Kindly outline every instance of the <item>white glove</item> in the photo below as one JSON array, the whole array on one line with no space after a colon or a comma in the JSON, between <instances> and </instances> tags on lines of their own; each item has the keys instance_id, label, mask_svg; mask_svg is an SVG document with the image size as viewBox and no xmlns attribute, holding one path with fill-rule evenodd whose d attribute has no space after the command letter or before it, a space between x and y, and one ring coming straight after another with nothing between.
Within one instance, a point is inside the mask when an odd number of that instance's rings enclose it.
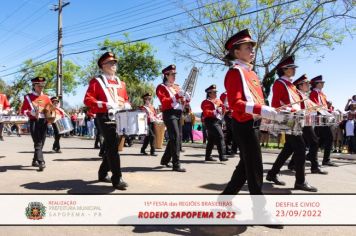
<instances>
[{"instance_id":1,"label":"white glove","mask_svg":"<svg viewBox=\"0 0 356 236\"><path fill-rule=\"evenodd\" d=\"M218 107L217 110L218 113L221 114L223 113L223 111L222 107Z\"/></svg>"},{"instance_id":2,"label":"white glove","mask_svg":"<svg viewBox=\"0 0 356 236\"><path fill-rule=\"evenodd\" d=\"M32 117L33 115L35 118L36 114L36 110L34 109L32 109L30 113Z\"/></svg>"},{"instance_id":3,"label":"white glove","mask_svg":"<svg viewBox=\"0 0 356 236\"><path fill-rule=\"evenodd\" d=\"M106 104L106 108L109 110L110 109L116 109L118 106L114 103L107 102Z\"/></svg>"},{"instance_id":4,"label":"white glove","mask_svg":"<svg viewBox=\"0 0 356 236\"><path fill-rule=\"evenodd\" d=\"M9 114L10 110L5 110L1 113L4 115L5 115Z\"/></svg>"},{"instance_id":5,"label":"white glove","mask_svg":"<svg viewBox=\"0 0 356 236\"><path fill-rule=\"evenodd\" d=\"M124 103L124 109L127 110L132 109L132 107L130 103Z\"/></svg>"},{"instance_id":6,"label":"white glove","mask_svg":"<svg viewBox=\"0 0 356 236\"><path fill-rule=\"evenodd\" d=\"M275 108L264 105L262 105L261 114L262 118L265 118L270 120L274 120L275 117L277 113L275 109Z\"/></svg>"},{"instance_id":7,"label":"white glove","mask_svg":"<svg viewBox=\"0 0 356 236\"><path fill-rule=\"evenodd\" d=\"M191 97L189 93L187 92L186 92L184 97L186 101L190 101L191 99Z\"/></svg>"},{"instance_id":8,"label":"white glove","mask_svg":"<svg viewBox=\"0 0 356 236\"><path fill-rule=\"evenodd\" d=\"M180 98L181 97L184 97L185 96L185 92L183 90L179 90L178 94Z\"/></svg>"}]
</instances>

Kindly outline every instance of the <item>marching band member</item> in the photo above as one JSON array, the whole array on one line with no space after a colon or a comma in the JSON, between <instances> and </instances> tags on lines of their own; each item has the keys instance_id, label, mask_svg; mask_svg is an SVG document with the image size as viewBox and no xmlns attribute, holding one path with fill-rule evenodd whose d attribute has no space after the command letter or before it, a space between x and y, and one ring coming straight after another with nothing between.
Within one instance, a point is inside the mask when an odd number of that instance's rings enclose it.
<instances>
[{"instance_id":1,"label":"marching band member","mask_svg":"<svg viewBox=\"0 0 356 236\"><path fill-rule=\"evenodd\" d=\"M10 104L7 98L6 94L1 94L0 92L0 115L6 115L10 110ZM0 123L0 141L4 141L3 136L3 123Z\"/></svg>"},{"instance_id":2,"label":"marching band member","mask_svg":"<svg viewBox=\"0 0 356 236\"><path fill-rule=\"evenodd\" d=\"M321 169L318 162L318 147L319 142L317 137L312 126L303 126L303 137L305 141L309 147L309 151L305 159L311 161L311 173L320 174L327 174L327 172ZM296 80L292 83L297 87L297 91L302 101L300 104L302 109L312 113L313 107L317 106L315 103L308 99L308 91L310 90L309 85L309 81L305 74ZM294 169L294 157L293 155L288 167L290 169Z\"/></svg>"},{"instance_id":3,"label":"marching band member","mask_svg":"<svg viewBox=\"0 0 356 236\"><path fill-rule=\"evenodd\" d=\"M237 153L238 146L233 137L232 124L232 115L231 117L232 112L229 107L228 102L227 95L226 91L220 95L220 99L222 102L225 108L224 121L225 121L226 133L225 141L226 151L226 155L238 154ZM230 147L231 145L231 149Z\"/></svg>"},{"instance_id":4,"label":"marching band member","mask_svg":"<svg viewBox=\"0 0 356 236\"><path fill-rule=\"evenodd\" d=\"M227 93L229 106L232 110L232 125L234 134L233 136L239 145L240 151L240 160L230 180L222 194L228 195L237 194L241 189L247 180L250 194L262 194L263 172L261 149L254 125L254 115L260 115L265 118L279 120L280 118L277 112L274 108L264 105L264 98L259 79L253 70L253 66L250 64L254 59L254 47L257 43L252 40L248 30L246 29L232 36L225 44L225 49L230 52L225 58L233 62L225 77L225 86Z\"/></svg>"},{"instance_id":5,"label":"marching band member","mask_svg":"<svg viewBox=\"0 0 356 236\"><path fill-rule=\"evenodd\" d=\"M112 108L113 110L126 109L132 108L129 102L125 83L116 76L117 66L117 61L116 55L110 52L106 52L98 59L98 65L102 72L102 74L90 80L89 85L84 100L84 104L89 107L91 112L95 114L98 121L99 128L104 138L105 148L103 159L98 172L98 178L100 182L111 182L113 187L120 190L126 190L128 184L122 180L122 176L120 162L120 157L118 150L119 137L116 131L116 126L109 117L109 112ZM110 169L112 173L111 181L110 180L107 174Z\"/></svg>"},{"instance_id":6,"label":"marching band member","mask_svg":"<svg viewBox=\"0 0 356 236\"><path fill-rule=\"evenodd\" d=\"M170 65L162 70L163 78L163 83L157 86L156 93L162 105L163 119L165 125L166 125L169 138L164 154L162 157L160 164L171 168L170 161L172 157L173 171L182 172L186 171L180 164L180 157L181 139L180 135L182 111L186 102L189 102L190 98L189 94L185 93L177 84L174 84L176 77L176 65Z\"/></svg>"},{"instance_id":7,"label":"marching band member","mask_svg":"<svg viewBox=\"0 0 356 236\"><path fill-rule=\"evenodd\" d=\"M57 125L54 123L52 123L52 125L54 132L54 138L55 140L53 144L52 150L55 152L60 153L62 152L60 148L60 142L61 134L59 134L59 131ZM65 117L65 113L63 109L60 108L60 106L59 99L56 97L52 97L51 100L52 104L56 107L56 120L54 121L58 121L57 120Z\"/></svg>"},{"instance_id":8,"label":"marching band member","mask_svg":"<svg viewBox=\"0 0 356 236\"><path fill-rule=\"evenodd\" d=\"M336 164L330 161L330 155L332 147L333 138L330 126L317 126L319 127L315 127L315 132L319 138L319 144L323 145L324 147L324 154L323 158L322 165L333 166L337 166ZM331 113L333 111L330 111L327 104L327 100L326 96L322 91L325 81L323 81L321 74L310 81L311 85L310 100L317 104L318 105L322 106L323 109L327 110Z\"/></svg>"},{"instance_id":9,"label":"marching band member","mask_svg":"<svg viewBox=\"0 0 356 236\"><path fill-rule=\"evenodd\" d=\"M217 161L211 157L212 150L216 142L220 161L225 161L229 160L225 156L225 148L224 135L222 131L222 121L225 111L222 101L217 97L217 92L216 85L212 85L205 90L207 94L207 98L202 102L201 106L204 116L204 120L206 127L208 131L208 139L206 148L205 161Z\"/></svg>"},{"instance_id":10,"label":"marching band member","mask_svg":"<svg viewBox=\"0 0 356 236\"><path fill-rule=\"evenodd\" d=\"M34 143L34 155L32 163L32 167L38 167L41 172L46 167L44 159L42 150L46 139L47 129L48 122L43 112L44 108L49 104L51 104L51 101L47 94L42 93L45 86L46 80L44 77L36 77L31 80L33 88L32 93L25 95L23 103L21 110L21 113L28 116L30 121L30 130L32 139Z\"/></svg>"},{"instance_id":11,"label":"marching band member","mask_svg":"<svg viewBox=\"0 0 356 236\"><path fill-rule=\"evenodd\" d=\"M156 113L154 106L151 103L152 99L152 95L149 93L145 93L142 97L144 101L144 105L141 108L141 110L145 111L147 115L148 133L149 134L145 136L142 147L141 148L141 154L146 155L148 155L145 150L147 147L149 143L150 145L150 155L153 156L157 156L157 154L155 154L155 135L154 122L157 120Z\"/></svg>"},{"instance_id":12,"label":"marching band member","mask_svg":"<svg viewBox=\"0 0 356 236\"><path fill-rule=\"evenodd\" d=\"M284 146L277 158L272 168L268 173L266 179L269 181L273 182L277 185L284 185L286 184L278 179L277 175L287 159L293 152L295 158L294 160L295 164L296 180L294 188L300 190L313 192L317 192L316 188L308 184L305 179L305 171L306 145L302 136L303 135L286 134L286 141ZM272 105L273 107L278 108L282 106L288 106L285 110L293 111L297 111L301 110L301 104L300 106L301 99L296 87L292 84L292 79L295 74L297 66L294 63L294 56L288 56L281 61L277 66L277 73L279 77L275 82L272 89L273 90Z\"/></svg>"}]
</instances>

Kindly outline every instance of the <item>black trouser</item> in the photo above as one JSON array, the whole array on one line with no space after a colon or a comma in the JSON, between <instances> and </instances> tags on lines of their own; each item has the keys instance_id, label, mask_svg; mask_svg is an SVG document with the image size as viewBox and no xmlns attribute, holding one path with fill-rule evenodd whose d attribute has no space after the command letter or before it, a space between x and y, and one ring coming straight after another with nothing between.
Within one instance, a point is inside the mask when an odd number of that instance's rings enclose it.
<instances>
[{"instance_id":1,"label":"black trouser","mask_svg":"<svg viewBox=\"0 0 356 236\"><path fill-rule=\"evenodd\" d=\"M226 135L225 139L226 151L232 151L233 153L237 152L238 145L237 145L236 141L233 137L232 119L233 118L228 115L229 114L225 114L224 119L226 127ZM231 145L231 150L230 148Z\"/></svg>"},{"instance_id":2,"label":"black trouser","mask_svg":"<svg viewBox=\"0 0 356 236\"><path fill-rule=\"evenodd\" d=\"M202 127L203 139L203 143L205 144L207 140L207 130L205 124L205 123L206 122L202 123Z\"/></svg>"},{"instance_id":3,"label":"black trouser","mask_svg":"<svg viewBox=\"0 0 356 236\"><path fill-rule=\"evenodd\" d=\"M30 131L31 135L34 145L34 154L33 161L44 162L44 159L42 150L45 143L47 131L47 120L42 118L41 119L35 120L30 120Z\"/></svg>"},{"instance_id":4,"label":"black trouser","mask_svg":"<svg viewBox=\"0 0 356 236\"><path fill-rule=\"evenodd\" d=\"M183 128L183 139L185 142L189 142L189 139L192 143L193 141L194 143L193 136L192 130L193 126L191 122L185 122Z\"/></svg>"},{"instance_id":5,"label":"black trouser","mask_svg":"<svg viewBox=\"0 0 356 236\"><path fill-rule=\"evenodd\" d=\"M323 163L330 162L330 155L332 148L333 137L331 129L331 127L327 126L318 126L320 127L315 127L315 132L316 134L319 138L319 147L323 147L324 149Z\"/></svg>"},{"instance_id":6,"label":"black trouser","mask_svg":"<svg viewBox=\"0 0 356 236\"><path fill-rule=\"evenodd\" d=\"M240 153L240 160L232 176L230 181L225 188L222 194L237 194L241 189L247 180L249 190L250 194L258 195L262 194L263 172L263 168L261 150L259 140L253 127L253 120L248 121L244 122L239 122L233 119L232 123L233 131L234 135L233 136L237 143L239 143Z\"/></svg>"},{"instance_id":7,"label":"black trouser","mask_svg":"<svg viewBox=\"0 0 356 236\"><path fill-rule=\"evenodd\" d=\"M309 151L307 155L306 155L308 160L310 160L311 164L311 170L316 170L319 168L318 157L318 138L315 133L313 127L309 126L305 126L304 128L303 126L303 135L302 135L305 142L306 143L307 143L309 147ZM288 166L294 168L294 164L295 154L293 154L292 158Z\"/></svg>"},{"instance_id":8,"label":"black trouser","mask_svg":"<svg viewBox=\"0 0 356 236\"><path fill-rule=\"evenodd\" d=\"M348 149L349 153L356 153L356 140L355 136L346 136L346 142L348 146Z\"/></svg>"},{"instance_id":9,"label":"black trouser","mask_svg":"<svg viewBox=\"0 0 356 236\"><path fill-rule=\"evenodd\" d=\"M70 135L73 135L71 136L76 135L76 131L77 129L76 125L77 125L76 121L72 120L71 121L71 122L73 126L73 130L71 132L70 130Z\"/></svg>"},{"instance_id":10,"label":"black trouser","mask_svg":"<svg viewBox=\"0 0 356 236\"><path fill-rule=\"evenodd\" d=\"M208 138L205 157L208 158L211 156L212 150L215 143L217 146L218 151L219 155L220 160L221 159L225 153L225 147L224 136L222 130L222 121L218 119L206 118L205 120L205 124L208 131Z\"/></svg>"},{"instance_id":11,"label":"black trouser","mask_svg":"<svg viewBox=\"0 0 356 236\"><path fill-rule=\"evenodd\" d=\"M3 130L4 124L2 123L0 123L0 137L4 136L3 135Z\"/></svg>"},{"instance_id":12,"label":"black trouser","mask_svg":"<svg viewBox=\"0 0 356 236\"><path fill-rule=\"evenodd\" d=\"M94 124L96 128L96 137L94 145L94 147L99 147L99 146L101 147L102 145L101 134L98 123L97 118L94 118Z\"/></svg>"},{"instance_id":13,"label":"black trouser","mask_svg":"<svg viewBox=\"0 0 356 236\"><path fill-rule=\"evenodd\" d=\"M61 135L60 135L57 127L56 124L52 124L52 125L54 132L54 141L52 149L56 151L60 150L60 141Z\"/></svg>"},{"instance_id":14,"label":"black trouser","mask_svg":"<svg viewBox=\"0 0 356 236\"><path fill-rule=\"evenodd\" d=\"M161 160L161 163L165 165L169 163L172 158L173 167L178 167L180 166L179 155L180 157L181 139L181 131L180 133L181 127L180 119L183 111L179 110L170 109L170 110L163 111L163 119L165 126L166 126L169 138L166 148Z\"/></svg>"},{"instance_id":15,"label":"black trouser","mask_svg":"<svg viewBox=\"0 0 356 236\"><path fill-rule=\"evenodd\" d=\"M143 147L142 145L141 151L145 151L146 147L147 149L147 147L149 143L151 148L150 153L153 154L155 153L155 134L154 123L152 122L148 124L148 135L146 135L143 142Z\"/></svg>"},{"instance_id":16,"label":"black trouser","mask_svg":"<svg viewBox=\"0 0 356 236\"><path fill-rule=\"evenodd\" d=\"M97 119L99 128L104 138L105 144L105 151L103 155L103 159L98 172L99 178L105 178L111 169L112 175L111 179L114 186L119 183L122 175L121 171L120 160L120 156L118 152L118 148L119 138L116 132L116 124L111 124L105 123L111 121L109 118L107 113L98 113L96 117Z\"/></svg>"},{"instance_id":17,"label":"black trouser","mask_svg":"<svg viewBox=\"0 0 356 236\"><path fill-rule=\"evenodd\" d=\"M286 134L286 141L282 150L278 156L272 167L272 168L268 173L269 175L274 176L278 174L281 168L289 157L294 153L295 169L296 174L295 175L297 184L303 184L305 181L305 155L306 149L304 140L302 136L303 135L292 135Z\"/></svg>"}]
</instances>

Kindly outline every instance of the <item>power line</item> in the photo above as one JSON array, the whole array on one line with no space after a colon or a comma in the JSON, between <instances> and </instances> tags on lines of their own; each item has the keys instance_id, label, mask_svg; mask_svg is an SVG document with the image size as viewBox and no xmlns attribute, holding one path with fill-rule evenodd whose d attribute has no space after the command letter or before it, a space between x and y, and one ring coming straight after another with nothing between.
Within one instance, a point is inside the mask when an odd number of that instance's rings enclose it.
<instances>
[{"instance_id":1,"label":"power line","mask_svg":"<svg viewBox=\"0 0 356 236\"><path fill-rule=\"evenodd\" d=\"M155 38L166 36L172 34L181 33L179 32L187 31L201 27L217 23L224 21L233 19L239 17L248 15L267 10L277 7L289 4L300 1L301 0L293 0L286 2L277 4L267 7L255 10L225 18L208 22L203 24L192 26L185 28L164 33L154 35L134 40L129 41L122 43L124 45L137 42L148 40ZM90 49L88 50L64 54L64 56L75 55L92 51L94 51L99 50L96 48L94 49Z\"/></svg>"},{"instance_id":2,"label":"power line","mask_svg":"<svg viewBox=\"0 0 356 236\"><path fill-rule=\"evenodd\" d=\"M20 10L27 4L28 4L28 1L30 0L26 0L22 3L24 4L22 4L11 13L6 17L5 18L5 19L0 22L0 25L7 21L9 19L14 15Z\"/></svg>"},{"instance_id":3,"label":"power line","mask_svg":"<svg viewBox=\"0 0 356 236\"><path fill-rule=\"evenodd\" d=\"M275 8L280 6L292 4L292 3L300 1L301 0L293 0L286 2L277 4L263 8L255 10L225 18L208 22L203 24L192 26L177 30L171 31L165 33L159 34L154 35L138 39L129 41L122 43L122 45L148 40L155 38L166 36L172 34L181 33L179 32L187 31L201 27L217 23L224 21L233 19L239 17L248 15L263 11L264 11ZM76 55L94 51L101 50L97 48L94 48L92 49L64 54L64 56ZM4 77L15 74L23 71L19 70L9 74L1 76L0 77ZM53 60L57 58L53 58L53 59L48 60L37 65L32 67L35 67Z\"/></svg>"},{"instance_id":4,"label":"power line","mask_svg":"<svg viewBox=\"0 0 356 236\"><path fill-rule=\"evenodd\" d=\"M223 1L227 1L225 0L222 0L202 6L187 11L182 12L172 15L165 17L160 18L152 21L141 24L116 31L93 37L87 39L81 40L75 42L64 44L64 46L67 46L83 42L85 42L100 38L108 36L115 34L121 33L129 30L141 27L147 25L165 20L171 18L181 15L185 14L188 12L190 12L198 10Z\"/></svg>"}]
</instances>

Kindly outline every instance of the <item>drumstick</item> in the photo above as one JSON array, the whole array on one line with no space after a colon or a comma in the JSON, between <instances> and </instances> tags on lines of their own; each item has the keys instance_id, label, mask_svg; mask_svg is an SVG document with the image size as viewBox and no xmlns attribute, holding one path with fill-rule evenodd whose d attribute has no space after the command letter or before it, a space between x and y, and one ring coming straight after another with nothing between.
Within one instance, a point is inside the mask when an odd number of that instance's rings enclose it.
<instances>
[{"instance_id":1,"label":"drumstick","mask_svg":"<svg viewBox=\"0 0 356 236\"><path fill-rule=\"evenodd\" d=\"M309 99L310 98L307 98L300 100L296 102L284 105L277 108L275 108L279 110L293 105L294 105L305 101Z\"/></svg>"}]
</instances>

